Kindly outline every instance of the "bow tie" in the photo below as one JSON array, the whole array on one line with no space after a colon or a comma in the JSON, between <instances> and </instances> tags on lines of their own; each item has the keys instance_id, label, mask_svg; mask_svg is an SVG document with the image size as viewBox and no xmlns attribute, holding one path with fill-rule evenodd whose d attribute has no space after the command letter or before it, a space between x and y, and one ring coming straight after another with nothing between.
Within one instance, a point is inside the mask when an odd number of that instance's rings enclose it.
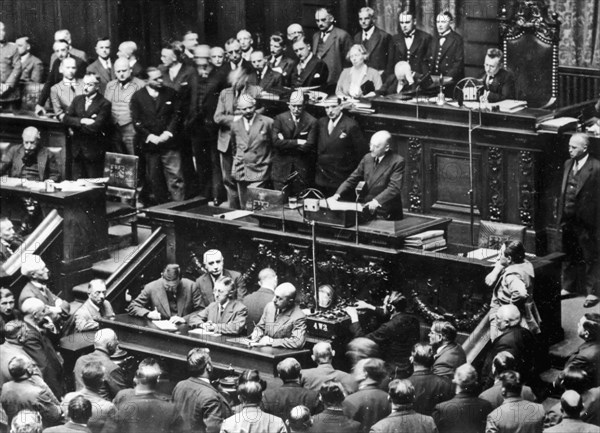
<instances>
[{"instance_id":1,"label":"bow tie","mask_svg":"<svg viewBox=\"0 0 600 433\"><path fill-rule=\"evenodd\" d=\"M488 78L490 81L494 79L496 77L494 76L488 75Z\"/></svg>"},{"instance_id":2,"label":"bow tie","mask_svg":"<svg viewBox=\"0 0 600 433\"><path fill-rule=\"evenodd\" d=\"M415 31L411 31L413 32L405 33L404 32L404 37L407 38L413 38L415 33Z\"/></svg>"},{"instance_id":3,"label":"bow tie","mask_svg":"<svg viewBox=\"0 0 600 433\"><path fill-rule=\"evenodd\" d=\"M321 37L323 38L332 32L332 29L331 29L327 31L322 31L321 33Z\"/></svg>"}]
</instances>

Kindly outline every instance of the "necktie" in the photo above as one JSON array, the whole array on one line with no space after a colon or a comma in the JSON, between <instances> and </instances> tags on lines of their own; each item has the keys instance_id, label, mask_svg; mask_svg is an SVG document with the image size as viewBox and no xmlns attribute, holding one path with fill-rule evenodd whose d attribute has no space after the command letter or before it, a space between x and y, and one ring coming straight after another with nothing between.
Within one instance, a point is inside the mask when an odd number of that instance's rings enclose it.
<instances>
[{"instance_id":1,"label":"necktie","mask_svg":"<svg viewBox=\"0 0 600 433\"><path fill-rule=\"evenodd\" d=\"M573 174L576 175L579 170L578 163L577 159L575 162L574 160L573 169Z\"/></svg>"},{"instance_id":2,"label":"necktie","mask_svg":"<svg viewBox=\"0 0 600 433\"><path fill-rule=\"evenodd\" d=\"M249 132L250 130L250 126L251 128L250 122L245 119L244 121L246 132Z\"/></svg>"},{"instance_id":3,"label":"necktie","mask_svg":"<svg viewBox=\"0 0 600 433\"><path fill-rule=\"evenodd\" d=\"M369 37L368 38L368 34L367 32L363 32L363 41L368 41Z\"/></svg>"},{"instance_id":4,"label":"necktie","mask_svg":"<svg viewBox=\"0 0 600 433\"><path fill-rule=\"evenodd\" d=\"M377 167L379 165L380 161L380 157L376 157L375 160L375 167Z\"/></svg>"},{"instance_id":5,"label":"necktie","mask_svg":"<svg viewBox=\"0 0 600 433\"><path fill-rule=\"evenodd\" d=\"M332 133L335 126L333 121L331 120L330 119L328 126L328 132L330 136L331 134Z\"/></svg>"},{"instance_id":6,"label":"necktie","mask_svg":"<svg viewBox=\"0 0 600 433\"><path fill-rule=\"evenodd\" d=\"M86 98L85 103L85 110L87 111L89 108L92 102L92 99Z\"/></svg>"}]
</instances>

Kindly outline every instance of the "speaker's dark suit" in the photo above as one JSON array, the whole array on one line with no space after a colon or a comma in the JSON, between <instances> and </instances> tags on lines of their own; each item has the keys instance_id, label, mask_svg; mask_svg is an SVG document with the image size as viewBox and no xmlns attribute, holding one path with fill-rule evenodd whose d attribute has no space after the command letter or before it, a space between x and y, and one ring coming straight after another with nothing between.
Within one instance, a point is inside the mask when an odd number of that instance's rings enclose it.
<instances>
[{"instance_id":1,"label":"speaker's dark suit","mask_svg":"<svg viewBox=\"0 0 600 433\"><path fill-rule=\"evenodd\" d=\"M316 186L327 195L332 195L353 171L368 150L368 145L357 122L346 115L342 115L332 132L328 133L329 117L324 117L318 120L318 135L317 158L315 181Z\"/></svg>"},{"instance_id":2,"label":"speaker's dark suit","mask_svg":"<svg viewBox=\"0 0 600 433\"><path fill-rule=\"evenodd\" d=\"M410 49L407 47L404 34L402 32L396 35L392 36L389 51L387 71L388 75L393 75L394 71L394 66L400 61L408 61L412 70L424 74L429 73L429 59L432 42L432 35L416 28Z\"/></svg>"},{"instance_id":3,"label":"speaker's dark suit","mask_svg":"<svg viewBox=\"0 0 600 433\"><path fill-rule=\"evenodd\" d=\"M390 44L392 38L390 34L375 26L373 32L369 39L363 42L363 33L362 31L355 34L354 39L354 44L362 44L366 49L368 54L368 58L366 62L368 66L382 72L387 68Z\"/></svg>"},{"instance_id":4,"label":"speaker's dark suit","mask_svg":"<svg viewBox=\"0 0 600 433\"><path fill-rule=\"evenodd\" d=\"M455 370L461 365L467 362L465 352L461 345L460 345L455 342L450 342L442 347L439 351L434 354L434 363L432 369L433 373L439 376L445 377L452 380Z\"/></svg>"},{"instance_id":5,"label":"speaker's dark suit","mask_svg":"<svg viewBox=\"0 0 600 433\"><path fill-rule=\"evenodd\" d=\"M297 124L293 122L292 114L288 111L275 116L272 131L272 141L274 150L272 162L272 172L271 176L276 190L281 190L286 179L292 172L297 171L307 186L311 186L314 176L314 159L317 142L317 120L305 111L300 116ZM297 143L299 139L303 139L307 142L301 146Z\"/></svg>"},{"instance_id":6,"label":"speaker's dark suit","mask_svg":"<svg viewBox=\"0 0 600 433\"><path fill-rule=\"evenodd\" d=\"M515 84L515 78L511 71L504 69L500 69L490 83L487 74L482 77L483 85L484 85L483 89L489 92L487 100L491 103L501 101L507 99L513 99L516 97Z\"/></svg>"},{"instance_id":7,"label":"speaker's dark suit","mask_svg":"<svg viewBox=\"0 0 600 433\"><path fill-rule=\"evenodd\" d=\"M21 177L24 165L23 160L25 153L23 145L11 146L3 155L0 167L0 175L7 175L13 177ZM39 177L34 180L41 181L48 179L56 181L60 181L60 174L55 156L47 148L41 147L37 151L36 159Z\"/></svg>"},{"instance_id":8,"label":"speaker's dark suit","mask_svg":"<svg viewBox=\"0 0 600 433\"><path fill-rule=\"evenodd\" d=\"M563 252L567 255L563 263L562 288L571 292L577 292L577 285L582 286L588 294L598 295L597 291L600 278L600 202L599 196L600 184L600 161L589 155L588 159L579 171L573 206L573 215L567 216L564 211L564 207L567 193L569 173L573 170L574 160L570 159L565 162L558 211L562 232Z\"/></svg>"},{"instance_id":9,"label":"speaker's dark suit","mask_svg":"<svg viewBox=\"0 0 600 433\"><path fill-rule=\"evenodd\" d=\"M168 319L173 316L177 316L185 318L201 308L201 299L200 290L194 282L186 278L182 278L176 290L176 297L177 311L172 311L166 290L163 286L162 278L146 284L138 296L130 304L127 309L130 315L140 317L144 317L152 310L156 308L160 314L162 319Z\"/></svg>"},{"instance_id":10,"label":"speaker's dark suit","mask_svg":"<svg viewBox=\"0 0 600 433\"><path fill-rule=\"evenodd\" d=\"M259 78L258 72L254 71L251 75L249 81L252 84L258 85L264 91L270 92L277 89L282 87L282 75L278 72L276 72L269 67L268 67L263 77Z\"/></svg>"},{"instance_id":11,"label":"speaker's dark suit","mask_svg":"<svg viewBox=\"0 0 600 433\"><path fill-rule=\"evenodd\" d=\"M291 87L299 87L320 86L319 90L323 89L327 83L327 78L329 73L327 65L321 60L314 55L312 56L304 68L300 70L300 64L296 65L292 72L291 81Z\"/></svg>"},{"instance_id":12,"label":"speaker's dark suit","mask_svg":"<svg viewBox=\"0 0 600 433\"><path fill-rule=\"evenodd\" d=\"M97 74L100 80L100 93L104 94L107 85L109 81L116 79L114 72L114 67L111 67L109 71L103 66L99 59L97 59L87 67L87 72Z\"/></svg>"},{"instance_id":13,"label":"speaker's dark suit","mask_svg":"<svg viewBox=\"0 0 600 433\"><path fill-rule=\"evenodd\" d=\"M271 55L268 59L270 66L274 71L279 72L282 76L282 84L289 87L291 78L293 71L297 64L297 60L295 58L291 58L284 55L279 56L281 57L275 59L275 61Z\"/></svg>"},{"instance_id":14,"label":"speaker's dark suit","mask_svg":"<svg viewBox=\"0 0 600 433\"><path fill-rule=\"evenodd\" d=\"M403 215L402 206L401 194L405 164L404 159L399 155L388 152L383 156L381 161L376 166L374 157L369 153L364 155L358 166L354 171L340 186L336 192L342 196L349 199L354 200L355 188L360 181L367 182L363 191L364 197L363 202L368 202L375 199L380 203L381 207L378 212L385 218L394 219L401 219Z\"/></svg>"},{"instance_id":15,"label":"speaker's dark suit","mask_svg":"<svg viewBox=\"0 0 600 433\"><path fill-rule=\"evenodd\" d=\"M103 173L104 156L108 146L108 135L107 131L111 122L111 103L99 94L96 94L88 108L85 108L86 96L78 95L74 99L62 121L73 130L73 136L71 142L71 149L73 161L72 170L72 177L76 179L80 177L89 177L94 178L101 177ZM83 125L79 122L84 118L90 118L95 121L90 125Z\"/></svg>"},{"instance_id":16,"label":"speaker's dark suit","mask_svg":"<svg viewBox=\"0 0 600 433\"><path fill-rule=\"evenodd\" d=\"M451 31L445 36L446 40L440 48L440 40L439 36L434 38L431 46L430 67L433 76L439 76L440 74L444 76L451 76L456 84L464 75L464 44L463 39L457 32Z\"/></svg>"}]
</instances>

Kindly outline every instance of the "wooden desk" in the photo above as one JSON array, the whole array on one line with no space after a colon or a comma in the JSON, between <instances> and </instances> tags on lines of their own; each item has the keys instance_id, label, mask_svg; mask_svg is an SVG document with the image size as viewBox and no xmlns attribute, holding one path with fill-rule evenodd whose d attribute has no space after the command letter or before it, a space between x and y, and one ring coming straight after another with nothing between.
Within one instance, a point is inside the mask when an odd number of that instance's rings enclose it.
<instances>
[{"instance_id":1,"label":"wooden desk","mask_svg":"<svg viewBox=\"0 0 600 433\"><path fill-rule=\"evenodd\" d=\"M5 113L0 113L0 141L8 142L12 144L18 144L22 143L22 133L25 128L31 126L35 127L40 131L41 137L41 144L57 152L57 159L62 178L66 179L70 174L67 169L70 165L69 162L71 157L69 148L67 144L67 129L64 124L53 118L43 117L39 117L32 113L23 113L19 114Z\"/></svg>"},{"instance_id":2,"label":"wooden desk","mask_svg":"<svg viewBox=\"0 0 600 433\"><path fill-rule=\"evenodd\" d=\"M114 320L100 319L101 326L113 329L118 336L120 345L123 349L185 362L189 350L196 347L204 347L210 349L211 359L219 368L227 368L231 365L237 370L256 369L262 373L275 377L277 363L288 357L294 357L305 367L309 365L310 353L308 349L293 350L268 347L258 347L250 348L246 346L229 340L236 337L230 336L222 336L202 335L189 333L187 324L179 325L177 332L168 332L160 330L150 320L132 317L126 314L118 314Z\"/></svg>"},{"instance_id":3,"label":"wooden desk","mask_svg":"<svg viewBox=\"0 0 600 433\"><path fill-rule=\"evenodd\" d=\"M105 191L103 187L90 187L81 191L65 192L59 191L52 193L33 190L19 186L10 186L0 183L0 199L2 203L3 216L19 219L24 212L22 198L33 198L39 203L43 217L55 208L63 219L62 227L63 233L61 242L62 246L60 257L56 258L56 263L47 263L51 271L60 277L55 279L59 290L63 290L63 295L66 299L70 299L70 289L83 281L80 277L89 272L93 262L104 259L108 256L108 227L105 215Z\"/></svg>"}]
</instances>

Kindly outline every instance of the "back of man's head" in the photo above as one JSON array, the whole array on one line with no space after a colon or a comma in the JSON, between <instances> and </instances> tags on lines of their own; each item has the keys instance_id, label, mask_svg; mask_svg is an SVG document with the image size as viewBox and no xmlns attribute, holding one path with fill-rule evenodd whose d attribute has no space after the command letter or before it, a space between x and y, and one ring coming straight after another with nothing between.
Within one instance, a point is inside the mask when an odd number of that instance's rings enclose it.
<instances>
[{"instance_id":1,"label":"back of man's head","mask_svg":"<svg viewBox=\"0 0 600 433\"><path fill-rule=\"evenodd\" d=\"M512 371L508 370L510 371L506 371L500 375L500 380L502 384L502 392L505 397L511 397L520 396L522 391L522 385L520 376L518 372Z\"/></svg>"},{"instance_id":2,"label":"back of man's head","mask_svg":"<svg viewBox=\"0 0 600 433\"><path fill-rule=\"evenodd\" d=\"M90 400L81 395L79 395L70 400L68 407L68 411L69 417L74 423L83 424L87 424L88 420L92 415L92 406Z\"/></svg>"},{"instance_id":3,"label":"back of man's head","mask_svg":"<svg viewBox=\"0 0 600 433\"><path fill-rule=\"evenodd\" d=\"M289 415L287 422L289 428L291 432L297 432L308 431L312 424L312 420L311 416L310 411L307 406L300 405L291 409Z\"/></svg>"},{"instance_id":4,"label":"back of man's head","mask_svg":"<svg viewBox=\"0 0 600 433\"><path fill-rule=\"evenodd\" d=\"M98 390L102 385L104 381L105 375L105 368L100 361L90 361L83 365L82 370L82 380L85 386L93 390Z\"/></svg>"},{"instance_id":5,"label":"back of man's head","mask_svg":"<svg viewBox=\"0 0 600 433\"><path fill-rule=\"evenodd\" d=\"M396 405L412 405L414 401L415 397L415 391L414 387L410 381L402 379L397 379L390 382L388 388L388 392L389 398L392 403Z\"/></svg>"},{"instance_id":6,"label":"back of man's head","mask_svg":"<svg viewBox=\"0 0 600 433\"><path fill-rule=\"evenodd\" d=\"M337 407L341 406L346 396L342 385L339 381L330 380L323 383L319 391L321 399L326 407Z\"/></svg>"},{"instance_id":7,"label":"back of man's head","mask_svg":"<svg viewBox=\"0 0 600 433\"><path fill-rule=\"evenodd\" d=\"M493 367L494 376L498 377L504 372L510 370L514 370L516 367L516 361L514 357L510 352L506 351L502 351L497 354L494 358L492 363Z\"/></svg>"},{"instance_id":8,"label":"back of man's head","mask_svg":"<svg viewBox=\"0 0 600 433\"><path fill-rule=\"evenodd\" d=\"M104 328L99 330L95 333L94 346L97 349L102 349L106 350L110 354L114 353L118 345L118 339L116 333L112 329L108 328Z\"/></svg>"},{"instance_id":9,"label":"back of man's head","mask_svg":"<svg viewBox=\"0 0 600 433\"><path fill-rule=\"evenodd\" d=\"M18 355L10 359L8 363L8 371L13 380L16 380L26 376L31 376L29 369L31 365L31 361L22 356Z\"/></svg>"},{"instance_id":10,"label":"back of man's head","mask_svg":"<svg viewBox=\"0 0 600 433\"><path fill-rule=\"evenodd\" d=\"M193 348L188 352L187 359L187 367L189 374L193 377L198 377L204 375L206 371L207 367L211 362L210 353L207 349L203 348Z\"/></svg>"},{"instance_id":11,"label":"back of man's head","mask_svg":"<svg viewBox=\"0 0 600 433\"><path fill-rule=\"evenodd\" d=\"M414 345L411 358L414 365L418 365L429 369L433 366L434 358L433 349L431 345L418 343Z\"/></svg>"},{"instance_id":12,"label":"back of man's head","mask_svg":"<svg viewBox=\"0 0 600 433\"><path fill-rule=\"evenodd\" d=\"M299 362L294 358L289 357L285 359L278 363L277 368L277 372L281 380L285 382L286 381L297 380L300 376L301 366Z\"/></svg>"},{"instance_id":13,"label":"back of man's head","mask_svg":"<svg viewBox=\"0 0 600 433\"><path fill-rule=\"evenodd\" d=\"M10 433L42 433L43 427L43 423L42 418L39 412L32 410L26 409L18 412L12 419Z\"/></svg>"},{"instance_id":14,"label":"back of man's head","mask_svg":"<svg viewBox=\"0 0 600 433\"><path fill-rule=\"evenodd\" d=\"M333 356L333 351L330 343L326 342L318 342L313 348L313 352L312 356L314 361L318 364L331 364Z\"/></svg>"},{"instance_id":15,"label":"back of man's head","mask_svg":"<svg viewBox=\"0 0 600 433\"><path fill-rule=\"evenodd\" d=\"M476 393L478 389L478 377L477 372L471 364L465 363L456 369L453 381L462 391L469 393Z\"/></svg>"},{"instance_id":16,"label":"back of man's head","mask_svg":"<svg viewBox=\"0 0 600 433\"><path fill-rule=\"evenodd\" d=\"M364 371L366 377L370 379L379 384L383 381L387 374L384 361L380 359L376 358L367 358L358 362L355 369L357 371Z\"/></svg>"},{"instance_id":17,"label":"back of man's head","mask_svg":"<svg viewBox=\"0 0 600 433\"><path fill-rule=\"evenodd\" d=\"M561 408L563 412L567 417L575 419L579 419L583 406L581 395L575 391L571 390L567 390L562 394L561 399Z\"/></svg>"},{"instance_id":18,"label":"back of man's head","mask_svg":"<svg viewBox=\"0 0 600 433\"><path fill-rule=\"evenodd\" d=\"M45 306L44 302L37 298L28 298L23 301L21 308L22 312L25 316L30 316L40 311L44 310Z\"/></svg>"},{"instance_id":19,"label":"back of man's head","mask_svg":"<svg viewBox=\"0 0 600 433\"><path fill-rule=\"evenodd\" d=\"M518 327L521 319L521 315L518 308L512 304L507 304L509 305L504 305L499 308L496 313L498 321L506 321L508 327Z\"/></svg>"},{"instance_id":20,"label":"back of man's head","mask_svg":"<svg viewBox=\"0 0 600 433\"><path fill-rule=\"evenodd\" d=\"M151 389L155 389L157 385L161 372L161 368L157 361L153 358L147 358L142 360L139 365L135 375L135 380L136 384L145 386Z\"/></svg>"},{"instance_id":21,"label":"back of man's head","mask_svg":"<svg viewBox=\"0 0 600 433\"><path fill-rule=\"evenodd\" d=\"M262 394L263 388L259 382L250 381L239 385L237 389L237 393L239 398L242 403L249 404L259 404L262 399Z\"/></svg>"},{"instance_id":22,"label":"back of man's head","mask_svg":"<svg viewBox=\"0 0 600 433\"><path fill-rule=\"evenodd\" d=\"M17 320L12 320L4 325L4 335L7 340L17 340L23 331L25 326L24 322Z\"/></svg>"}]
</instances>

